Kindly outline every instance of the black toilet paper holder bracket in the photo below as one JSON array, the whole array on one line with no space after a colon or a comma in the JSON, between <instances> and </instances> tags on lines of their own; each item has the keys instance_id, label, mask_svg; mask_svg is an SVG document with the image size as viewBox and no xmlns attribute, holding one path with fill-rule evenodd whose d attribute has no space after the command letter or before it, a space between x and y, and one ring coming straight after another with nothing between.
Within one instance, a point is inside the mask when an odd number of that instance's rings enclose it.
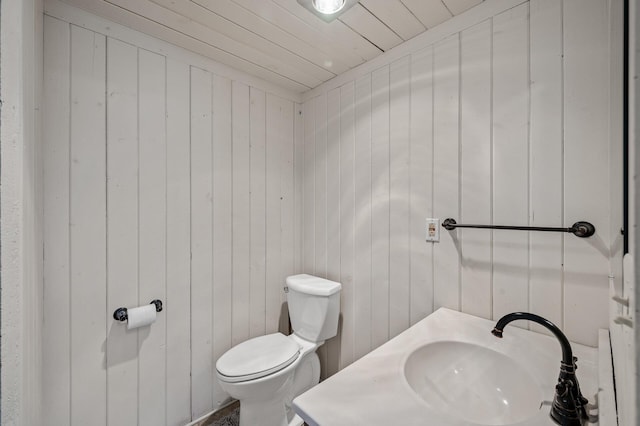
<instances>
[{"instance_id":1,"label":"black toilet paper holder bracket","mask_svg":"<svg viewBox=\"0 0 640 426\"><path fill-rule=\"evenodd\" d=\"M118 321L123 322L128 320L128 311L126 307L121 307L116 309L113 314L113 318ZM149 303L155 305L156 312L160 312L163 310L163 306L162 301L158 299L154 299Z\"/></svg>"}]
</instances>

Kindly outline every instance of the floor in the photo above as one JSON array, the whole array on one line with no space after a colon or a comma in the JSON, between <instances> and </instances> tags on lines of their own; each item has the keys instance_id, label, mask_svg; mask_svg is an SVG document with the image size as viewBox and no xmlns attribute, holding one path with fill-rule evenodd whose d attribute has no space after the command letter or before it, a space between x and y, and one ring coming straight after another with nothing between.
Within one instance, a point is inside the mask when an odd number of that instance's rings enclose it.
<instances>
[{"instance_id":1,"label":"floor","mask_svg":"<svg viewBox=\"0 0 640 426\"><path fill-rule=\"evenodd\" d=\"M198 426L239 426L239 414L240 406L238 401L233 403L213 414L209 418Z\"/></svg>"},{"instance_id":2,"label":"floor","mask_svg":"<svg viewBox=\"0 0 640 426\"><path fill-rule=\"evenodd\" d=\"M240 406L238 400L228 406L213 414L207 419L197 426L239 426L239 418ZM303 426L307 426L305 422Z\"/></svg>"}]
</instances>

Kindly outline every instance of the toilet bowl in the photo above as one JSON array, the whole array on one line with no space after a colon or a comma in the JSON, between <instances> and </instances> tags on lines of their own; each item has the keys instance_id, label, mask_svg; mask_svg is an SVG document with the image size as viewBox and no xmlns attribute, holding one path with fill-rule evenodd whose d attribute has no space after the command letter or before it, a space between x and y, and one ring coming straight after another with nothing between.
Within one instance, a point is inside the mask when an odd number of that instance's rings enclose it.
<instances>
[{"instance_id":1,"label":"toilet bowl","mask_svg":"<svg viewBox=\"0 0 640 426\"><path fill-rule=\"evenodd\" d=\"M339 311L339 292L342 286L338 283L309 275L302 274L287 278L287 296L291 321L294 333L288 336L279 333L275 333L250 339L235 346L223 354L216 363L216 372L221 388L232 397L240 401L240 426L287 426L302 425L302 420L291 410L291 401L297 396L319 383L320 365L316 350L327 339L336 335Z\"/></svg>"}]
</instances>

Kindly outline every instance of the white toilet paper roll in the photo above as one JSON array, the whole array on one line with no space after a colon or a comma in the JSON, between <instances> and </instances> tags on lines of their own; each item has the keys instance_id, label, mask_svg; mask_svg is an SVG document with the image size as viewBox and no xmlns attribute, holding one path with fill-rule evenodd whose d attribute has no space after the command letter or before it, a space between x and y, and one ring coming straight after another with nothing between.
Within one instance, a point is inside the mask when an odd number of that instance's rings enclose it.
<instances>
[{"instance_id":1,"label":"white toilet paper roll","mask_svg":"<svg viewBox=\"0 0 640 426\"><path fill-rule=\"evenodd\" d=\"M154 304L149 305L127 309L127 314L128 318L127 323L127 329L129 330L152 324L156 319L156 308Z\"/></svg>"}]
</instances>

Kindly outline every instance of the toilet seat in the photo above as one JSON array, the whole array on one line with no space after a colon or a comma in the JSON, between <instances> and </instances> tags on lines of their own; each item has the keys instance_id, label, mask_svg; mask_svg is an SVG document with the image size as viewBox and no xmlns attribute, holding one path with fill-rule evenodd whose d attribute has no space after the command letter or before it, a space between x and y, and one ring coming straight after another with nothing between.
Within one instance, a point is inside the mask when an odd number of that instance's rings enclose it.
<instances>
[{"instance_id":1,"label":"toilet seat","mask_svg":"<svg viewBox=\"0 0 640 426\"><path fill-rule=\"evenodd\" d=\"M300 348L293 340L280 333L275 333L250 339L230 349L217 360L216 369L221 380L232 383L257 379L274 373L283 369L291 364L298 358Z\"/></svg>"}]
</instances>

